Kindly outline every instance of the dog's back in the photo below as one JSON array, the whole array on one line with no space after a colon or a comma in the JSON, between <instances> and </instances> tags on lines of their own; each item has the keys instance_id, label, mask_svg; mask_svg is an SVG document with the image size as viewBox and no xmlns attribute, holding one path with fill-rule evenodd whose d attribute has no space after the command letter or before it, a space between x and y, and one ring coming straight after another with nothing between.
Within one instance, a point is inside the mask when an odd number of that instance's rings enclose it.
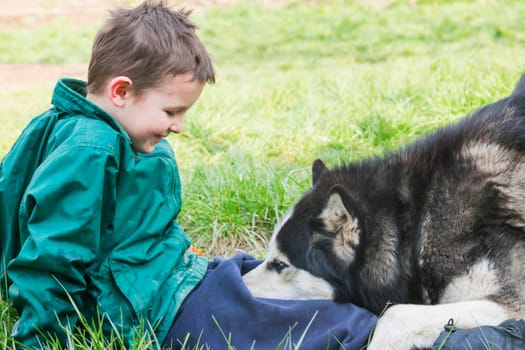
<instances>
[{"instance_id":1,"label":"dog's back","mask_svg":"<svg viewBox=\"0 0 525 350\"><path fill-rule=\"evenodd\" d=\"M519 317L525 303L525 293L521 292L520 285L525 279L525 164L525 97L522 79L512 96L485 107L456 124L443 129L403 152L397 161L410 170L412 181L425 184L418 189L425 195L418 201L420 210L414 235L419 239L421 249L418 254L418 273L423 290L423 302L434 304L487 296L505 304ZM416 197L422 194L411 193Z\"/></svg>"}]
</instances>

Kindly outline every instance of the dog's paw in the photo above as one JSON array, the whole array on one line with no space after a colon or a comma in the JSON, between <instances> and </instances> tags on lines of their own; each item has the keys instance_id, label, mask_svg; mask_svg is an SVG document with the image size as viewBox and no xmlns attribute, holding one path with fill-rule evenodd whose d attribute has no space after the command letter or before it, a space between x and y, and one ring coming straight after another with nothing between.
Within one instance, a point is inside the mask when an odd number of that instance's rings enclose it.
<instances>
[{"instance_id":1,"label":"dog's paw","mask_svg":"<svg viewBox=\"0 0 525 350\"><path fill-rule=\"evenodd\" d=\"M415 348L430 348L442 329L434 325L430 325L426 319L428 317L420 305L396 305L389 308L378 321L370 344L368 345L367 350L409 350Z\"/></svg>"},{"instance_id":2,"label":"dog's paw","mask_svg":"<svg viewBox=\"0 0 525 350\"><path fill-rule=\"evenodd\" d=\"M475 300L447 304L429 305L400 304L390 307L379 320L367 350L388 350L395 349L402 350L426 348L430 348L450 319L460 328L470 328L485 325L497 325L510 316L502 306L487 300Z\"/></svg>"}]
</instances>

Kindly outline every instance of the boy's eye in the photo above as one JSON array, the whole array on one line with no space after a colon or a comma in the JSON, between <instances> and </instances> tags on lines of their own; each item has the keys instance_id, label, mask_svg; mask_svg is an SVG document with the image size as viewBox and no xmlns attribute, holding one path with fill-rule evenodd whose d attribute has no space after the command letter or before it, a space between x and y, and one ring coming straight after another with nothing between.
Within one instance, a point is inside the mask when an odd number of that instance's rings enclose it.
<instances>
[{"instance_id":1,"label":"boy's eye","mask_svg":"<svg viewBox=\"0 0 525 350\"><path fill-rule=\"evenodd\" d=\"M269 262L269 268L274 270L278 273L280 273L286 268L290 266L286 263L280 260L276 259L272 260L274 261Z\"/></svg>"},{"instance_id":2,"label":"boy's eye","mask_svg":"<svg viewBox=\"0 0 525 350\"><path fill-rule=\"evenodd\" d=\"M176 108L178 109L173 109L165 110L165 113L170 117L174 117L178 116L183 115L186 113L187 109L185 108Z\"/></svg>"}]
</instances>

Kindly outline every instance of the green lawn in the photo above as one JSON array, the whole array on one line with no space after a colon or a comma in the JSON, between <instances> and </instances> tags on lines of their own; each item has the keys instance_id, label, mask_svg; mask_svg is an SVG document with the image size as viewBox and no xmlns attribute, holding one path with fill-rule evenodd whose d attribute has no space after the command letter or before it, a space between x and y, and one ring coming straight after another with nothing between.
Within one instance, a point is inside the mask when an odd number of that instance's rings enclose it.
<instances>
[{"instance_id":1,"label":"green lawn","mask_svg":"<svg viewBox=\"0 0 525 350\"><path fill-rule=\"evenodd\" d=\"M243 5L196 11L192 18L199 25L201 37L214 57L218 83L207 87L197 105L188 113L183 135L169 136L178 158L183 180L183 209L180 215L180 222L197 246L211 255L230 255L240 248L261 257L275 221L310 185L310 164L316 158L321 158L329 165L335 165L391 150L441 125L454 121L477 108L508 95L525 69L525 32L523 28L524 1L499 1L418 1L415 6L408 1L395 1L383 8L364 5L357 1L319 1L315 4L294 3L280 8L263 7L250 0L246 0ZM0 25L0 62L74 64L87 62L91 40L99 24L77 29L73 22L59 20L26 30ZM0 157L6 153L22 128L32 116L47 108L53 83L24 91L0 91ZM2 320L11 321L10 317L2 316Z\"/></svg>"}]
</instances>

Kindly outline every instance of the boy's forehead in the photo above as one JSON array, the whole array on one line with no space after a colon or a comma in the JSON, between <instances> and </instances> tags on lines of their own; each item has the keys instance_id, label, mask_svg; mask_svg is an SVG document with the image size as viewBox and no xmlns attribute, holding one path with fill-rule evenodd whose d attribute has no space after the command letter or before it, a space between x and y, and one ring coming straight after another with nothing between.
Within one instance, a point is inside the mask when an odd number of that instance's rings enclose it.
<instances>
[{"instance_id":1,"label":"boy's forehead","mask_svg":"<svg viewBox=\"0 0 525 350\"><path fill-rule=\"evenodd\" d=\"M193 79L193 73L188 73L174 76L170 76L163 80L160 84L153 88L149 89L149 93L153 93L166 102L167 106L165 107L174 107L191 106L200 95L205 84L205 82ZM144 94L148 94L147 90Z\"/></svg>"},{"instance_id":2,"label":"boy's forehead","mask_svg":"<svg viewBox=\"0 0 525 350\"><path fill-rule=\"evenodd\" d=\"M174 75L169 75L163 78L155 87L155 89L160 90L164 90L178 89L182 87L196 84L197 85L201 84L201 82L194 79L194 76L192 72L182 74Z\"/></svg>"}]
</instances>

